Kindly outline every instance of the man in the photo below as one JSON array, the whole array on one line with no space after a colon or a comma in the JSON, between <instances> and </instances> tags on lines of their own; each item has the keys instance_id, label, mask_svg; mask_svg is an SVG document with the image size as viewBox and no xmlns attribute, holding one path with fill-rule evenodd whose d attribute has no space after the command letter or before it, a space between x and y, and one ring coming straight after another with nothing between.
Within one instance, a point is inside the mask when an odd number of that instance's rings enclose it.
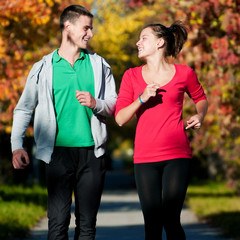
<instances>
[{"instance_id":1,"label":"man","mask_svg":"<svg viewBox=\"0 0 240 240\"><path fill-rule=\"evenodd\" d=\"M72 192L75 196L75 213L76 219L75 240L95 240L96 216L100 203L106 168L104 155L107 136L106 125L106 117L114 113L117 95L115 91L115 82L109 66L104 59L96 54L87 51L88 41L93 37L92 28L93 15L84 7L77 5L71 5L62 12L60 19L60 25L62 36L61 47L34 64L30 72L22 95L14 111L14 115L11 139L13 155L13 166L17 169L24 169L29 163L28 153L23 149L23 138L34 111L34 136L37 147L36 158L46 162L46 174L48 194L48 213L49 223L48 240L68 240L68 230L70 219Z\"/></svg>"}]
</instances>

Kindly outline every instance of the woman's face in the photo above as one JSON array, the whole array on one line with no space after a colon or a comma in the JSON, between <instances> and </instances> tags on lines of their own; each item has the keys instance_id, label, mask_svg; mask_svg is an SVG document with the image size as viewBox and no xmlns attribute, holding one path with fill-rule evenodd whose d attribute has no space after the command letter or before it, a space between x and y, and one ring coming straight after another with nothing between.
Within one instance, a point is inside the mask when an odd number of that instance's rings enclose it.
<instances>
[{"instance_id":1,"label":"woman's face","mask_svg":"<svg viewBox=\"0 0 240 240\"><path fill-rule=\"evenodd\" d=\"M136 44L138 48L138 57L142 59L144 59L149 56L152 56L158 52L159 46L160 39L159 39L154 35L153 30L149 27L144 29L143 29L140 35L139 41Z\"/></svg>"}]
</instances>

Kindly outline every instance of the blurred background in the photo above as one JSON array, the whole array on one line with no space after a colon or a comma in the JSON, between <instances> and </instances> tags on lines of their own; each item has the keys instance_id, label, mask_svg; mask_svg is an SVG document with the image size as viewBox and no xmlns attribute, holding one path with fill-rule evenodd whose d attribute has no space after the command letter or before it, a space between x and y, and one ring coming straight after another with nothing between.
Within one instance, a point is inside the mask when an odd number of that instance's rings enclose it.
<instances>
[{"instance_id":1,"label":"blurred background","mask_svg":"<svg viewBox=\"0 0 240 240\"><path fill-rule=\"evenodd\" d=\"M118 90L124 70L143 64L137 57L137 50L136 46L141 28L147 23L156 22L169 26L174 20L181 20L188 26L189 32L188 40L175 62L188 65L194 69L207 95L209 103L209 110L204 123L200 131L188 131L194 157L192 177L194 181L209 180L224 183L227 189L231 189L231 194L237 197L240 193L240 0L234 0L109 0L63 0L0 0L0 183L1 187L23 185L26 190L26 186L44 185L44 169L41 162L34 160L34 151L33 128L29 126L25 143L26 148L33 159L31 165L25 171L13 171L11 164L11 154L10 139L13 111L24 87L27 75L33 64L47 54L59 47L61 37L59 27L59 17L62 10L70 4L82 4L94 14L94 36L91 40L89 49L104 57L111 64ZM129 174L132 174L132 163L135 120L120 128L112 118L108 120L109 139L108 144L109 170L118 163L123 164ZM194 104L186 97L183 117L186 118L195 112ZM6 200L7 190L0 189L0 204ZM9 199L15 195L11 193Z\"/></svg>"}]
</instances>

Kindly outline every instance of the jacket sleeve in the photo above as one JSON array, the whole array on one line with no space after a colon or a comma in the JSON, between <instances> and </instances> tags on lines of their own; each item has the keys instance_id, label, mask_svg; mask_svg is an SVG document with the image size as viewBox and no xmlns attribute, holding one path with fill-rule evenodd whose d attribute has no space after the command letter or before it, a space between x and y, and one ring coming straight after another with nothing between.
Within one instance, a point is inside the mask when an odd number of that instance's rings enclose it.
<instances>
[{"instance_id":1,"label":"jacket sleeve","mask_svg":"<svg viewBox=\"0 0 240 240\"><path fill-rule=\"evenodd\" d=\"M98 115L104 116L105 117L114 115L116 102L117 97L115 81L112 73L110 65L102 58L101 57L102 70L101 83L101 88L100 93L99 95L95 97L96 101L96 106L94 110L94 113Z\"/></svg>"},{"instance_id":2,"label":"jacket sleeve","mask_svg":"<svg viewBox=\"0 0 240 240\"><path fill-rule=\"evenodd\" d=\"M13 120L11 136L11 143L12 151L19 149L23 149L23 142L25 135L27 129L32 118L33 113L38 101L38 90L37 85L39 74L41 70L43 65L43 61L38 61L40 62L35 63L30 71L22 94L14 110L13 115Z\"/></svg>"}]
</instances>

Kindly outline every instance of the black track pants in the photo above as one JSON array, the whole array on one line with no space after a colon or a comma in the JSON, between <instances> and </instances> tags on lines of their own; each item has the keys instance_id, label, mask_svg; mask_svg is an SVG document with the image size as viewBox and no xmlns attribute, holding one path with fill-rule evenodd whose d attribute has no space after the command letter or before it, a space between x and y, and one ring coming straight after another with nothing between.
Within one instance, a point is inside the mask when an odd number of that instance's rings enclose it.
<instances>
[{"instance_id":1,"label":"black track pants","mask_svg":"<svg viewBox=\"0 0 240 240\"><path fill-rule=\"evenodd\" d=\"M46 165L46 171L48 195L48 215L49 221L48 225L49 229L48 234L48 240L68 240L68 231L70 220L72 198L72 194L74 191L75 201L75 215L76 219L75 240L94 240L95 236L96 216L99 208L101 196L103 188L106 169L105 157L95 158L93 147L89 148L77 148L55 147L51 163Z\"/></svg>"}]
</instances>

